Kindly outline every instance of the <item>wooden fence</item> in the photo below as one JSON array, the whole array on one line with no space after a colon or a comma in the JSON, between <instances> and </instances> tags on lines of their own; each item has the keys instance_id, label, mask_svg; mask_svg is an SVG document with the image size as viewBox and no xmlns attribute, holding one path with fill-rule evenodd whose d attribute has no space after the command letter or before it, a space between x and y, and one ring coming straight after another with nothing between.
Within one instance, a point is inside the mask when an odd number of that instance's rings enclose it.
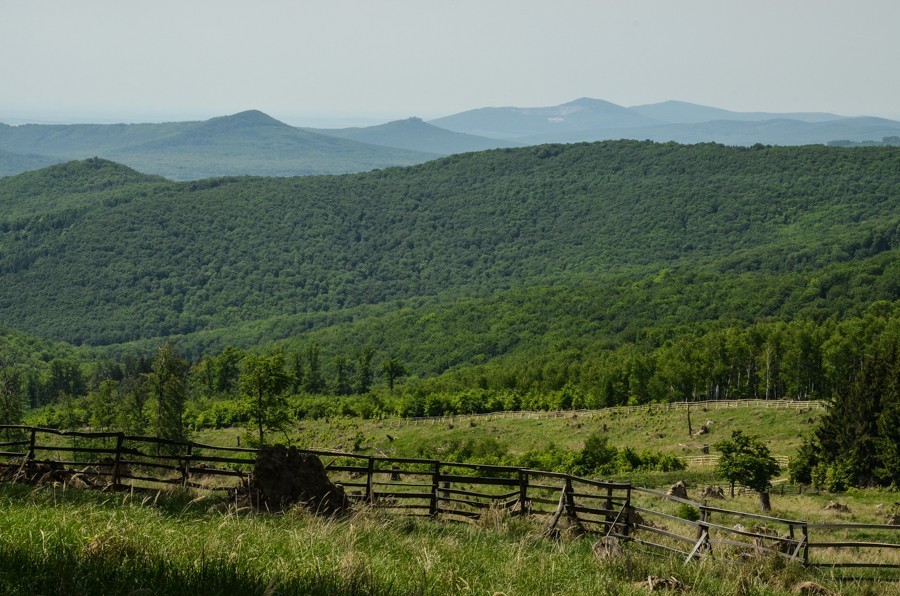
<instances>
[{"instance_id":1,"label":"wooden fence","mask_svg":"<svg viewBox=\"0 0 900 596\"><path fill-rule=\"evenodd\" d=\"M830 568L834 574L847 570L873 579L900 572L900 526L873 524L819 524L728 510L623 483L605 482L566 474L513 467L447 462L424 459L371 456L323 450L300 450L320 456L332 481L340 483L352 500L405 514L472 522L491 512L545 518L550 533L558 532L561 520L576 531L597 534L682 557L686 562L707 557L770 553L814 567ZM213 491L232 490L246 485L255 460L256 449L218 446L109 432L79 432L20 426L0 426L0 473L5 479L39 471L58 481L81 481L88 486L129 490L173 485ZM698 520L685 519L684 506L694 511Z\"/></svg>"},{"instance_id":2,"label":"wooden fence","mask_svg":"<svg viewBox=\"0 0 900 596\"><path fill-rule=\"evenodd\" d=\"M444 422L452 423L474 419L498 419L502 418L523 419L549 419L570 417L574 414L580 417L589 417L614 413L623 413L652 410L657 411L702 410L715 410L744 408L802 410L823 410L827 407L822 400L764 400L744 399L742 400L707 400L687 402L657 402L632 406L616 406L598 409L584 409L533 411L501 411L482 413L457 414L438 416L398 418L385 420L400 425L410 425L433 424Z\"/></svg>"}]
</instances>

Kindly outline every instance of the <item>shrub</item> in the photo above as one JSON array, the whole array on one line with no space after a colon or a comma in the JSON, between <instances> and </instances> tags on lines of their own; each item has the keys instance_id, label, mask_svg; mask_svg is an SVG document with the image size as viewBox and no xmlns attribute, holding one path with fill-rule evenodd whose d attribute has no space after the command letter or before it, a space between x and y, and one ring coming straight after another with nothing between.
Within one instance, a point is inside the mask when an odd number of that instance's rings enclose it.
<instances>
[{"instance_id":1,"label":"shrub","mask_svg":"<svg viewBox=\"0 0 900 596\"><path fill-rule=\"evenodd\" d=\"M697 508L682 502L676 510L675 514L677 517L691 521L698 521L700 518L700 512Z\"/></svg>"}]
</instances>

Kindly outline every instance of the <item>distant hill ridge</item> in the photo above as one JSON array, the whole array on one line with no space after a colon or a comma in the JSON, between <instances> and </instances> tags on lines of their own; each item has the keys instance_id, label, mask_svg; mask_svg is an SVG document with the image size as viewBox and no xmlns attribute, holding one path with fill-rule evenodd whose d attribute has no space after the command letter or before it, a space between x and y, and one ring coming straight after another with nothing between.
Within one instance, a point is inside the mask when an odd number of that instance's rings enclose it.
<instances>
[{"instance_id":1,"label":"distant hill ridge","mask_svg":"<svg viewBox=\"0 0 900 596\"><path fill-rule=\"evenodd\" d=\"M475 109L430 121L434 125L458 132L496 137L528 144L552 142L579 142L626 138L688 143L715 142L732 145L773 144L782 145L822 144L840 138L855 140L875 139L897 134L900 129L900 122L876 118L849 118L827 113L792 113L736 112L679 101L670 101L627 108L607 101L587 98L580 99L555 106L536 108L500 107Z\"/></svg>"},{"instance_id":2,"label":"distant hill ridge","mask_svg":"<svg viewBox=\"0 0 900 596\"><path fill-rule=\"evenodd\" d=\"M412 165L450 154L532 145L626 139L695 143L716 142L728 145L789 145L824 144L838 140L847 146L877 142L900 135L900 122L874 117L849 118L827 113L794 113L736 112L674 100L628 108L601 99L584 97L557 106L535 107L483 107L425 122L416 117L368 127L336 129L296 128L255 109L202 121L153 124L0 125L0 177L40 167L54 162L98 156L123 163L140 171L176 180L242 175L281 176L354 173L392 166Z\"/></svg>"},{"instance_id":3,"label":"distant hill ridge","mask_svg":"<svg viewBox=\"0 0 900 596\"><path fill-rule=\"evenodd\" d=\"M425 122L421 118L412 118L395 121L376 126L339 129L309 129L322 134L379 145L425 152L440 155L446 155L505 147L521 146L520 143L449 131Z\"/></svg>"},{"instance_id":4,"label":"distant hill ridge","mask_svg":"<svg viewBox=\"0 0 900 596\"><path fill-rule=\"evenodd\" d=\"M386 147L323 135L290 126L255 109L206 121L156 124L76 125L40 125L0 126L0 149L15 153L38 153L58 159L80 159L97 156L123 163L143 172L177 180L187 180L230 175L252 175L279 176L350 173L384 167L420 163L436 156L420 152Z\"/></svg>"}]
</instances>

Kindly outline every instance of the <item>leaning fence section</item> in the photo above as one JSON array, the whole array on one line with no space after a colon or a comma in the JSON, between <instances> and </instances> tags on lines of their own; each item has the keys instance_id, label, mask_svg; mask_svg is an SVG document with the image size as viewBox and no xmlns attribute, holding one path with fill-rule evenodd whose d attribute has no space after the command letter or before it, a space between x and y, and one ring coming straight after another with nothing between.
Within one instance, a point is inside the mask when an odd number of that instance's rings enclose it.
<instances>
[{"instance_id":1,"label":"leaning fence section","mask_svg":"<svg viewBox=\"0 0 900 596\"><path fill-rule=\"evenodd\" d=\"M514 467L300 449L320 458L331 481L342 486L349 499L401 514L460 521L482 520L487 513L530 517L542 520L551 536L566 530L617 539L633 546L676 555L686 562L712 557L777 556L842 577L868 579L900 579L900 526L856 523L824 524L760 515L721 508L625 483L606 482L560 473ZM256 448L227 447L110 432L63 431L25 426L0 425L0 478L38 475L53 481L79 482L90 488L136 489L178 486L207 491L229 491L247 488L257 454Z\"/></svg>"}]
</instances>

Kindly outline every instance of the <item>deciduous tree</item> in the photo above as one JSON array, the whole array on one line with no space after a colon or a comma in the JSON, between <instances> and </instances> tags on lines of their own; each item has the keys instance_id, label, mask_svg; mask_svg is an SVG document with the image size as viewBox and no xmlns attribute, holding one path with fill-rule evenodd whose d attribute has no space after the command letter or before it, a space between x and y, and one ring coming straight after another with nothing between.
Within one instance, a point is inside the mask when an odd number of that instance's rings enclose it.
<instances>
[{"instance_id":1,"label":"deciduous tree","mask_svg":"<svg viewBox=\"0 0 900 596\"><path fill-rule=\"evenodd\" d=\"M776 460L771 456L768 448L758 437L751 435L745 435L741 430L734 430L730 439L718 442L714 445L722 454L717 466L717 473L728 480L731 485L731 496L734 497L734 485L739 482L758 492L760 496L760 506L763 511L770 510L769 490L772 478L778 475L781 469Z\"/></svg>"}]
</instances>

